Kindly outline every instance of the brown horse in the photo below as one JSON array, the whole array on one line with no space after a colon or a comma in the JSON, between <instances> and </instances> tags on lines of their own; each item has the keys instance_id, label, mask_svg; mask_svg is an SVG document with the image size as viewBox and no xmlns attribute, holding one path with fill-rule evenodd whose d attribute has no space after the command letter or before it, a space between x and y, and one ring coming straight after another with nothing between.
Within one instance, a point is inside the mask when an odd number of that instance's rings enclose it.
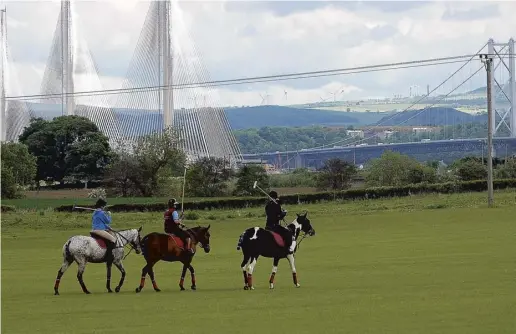
<instances>
[{"instance_id":1,"label":"brown horse","mask_svg":"<svg viewBox=\"0 0 516 334\"><path fill-rule=\"evenodd\" d=\"M211 224L207 227L200 226L188 229L187 231L190 235L191 239L193 254L185 251L184 242L178 237L174 235L155 232L150 233L143 238L141 242L142 253L147 263L142 270L140 286L135 289L137 293L143 289L145 282L146 275L149 274L155 291L160 292L154 277L153 267L158 261L175 262L179 261L183 263L183 267L179 286L182 292L185 290L183 286L186 270L190 270L192 284L191 289L196 291L196 286L194 269L191 263L196 252L196 247L199 243L206 253L210 253L210 247L209 243L210 235L209 231Z\"/></svg>"}]
</instances>

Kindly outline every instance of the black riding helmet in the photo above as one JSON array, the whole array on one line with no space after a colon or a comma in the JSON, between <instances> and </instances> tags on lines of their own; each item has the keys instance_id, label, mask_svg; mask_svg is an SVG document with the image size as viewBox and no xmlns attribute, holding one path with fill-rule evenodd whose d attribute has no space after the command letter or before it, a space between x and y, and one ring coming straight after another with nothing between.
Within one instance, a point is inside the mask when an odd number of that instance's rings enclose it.
<instances>
[{"instance_id":1,"label":"black riding helmet","mask_svg":"<svg viewBox=\"0 0 516 334\"><path fill-rule=\"evenodd\" d=\"M269 194L270 197L274 199L277 199L278 197L278 195L276 191L270 191Z\"/></svg>"},{"instance_id":2,"label":"black riding helmet","mask_svg":"<svg viewBox=\"0 0 516 334\"><path fill-rule=\"evenodd\" d=\"M107 203L104 199L100 198L96 201L95 208L99 208L103 207L107 205Z\"/></svg>"},{"instance_id":3,"label":"black riding helmet","mask_svg":"<svg viewBox=\"0 0 516 334\"><path fill-rule=\"evenodd\" d=\"M171 208L172 208L179 204L176 200L175 198L171 198L173 199L169 199L168 203L168 207Z\"/></svg>"}]
</instances>

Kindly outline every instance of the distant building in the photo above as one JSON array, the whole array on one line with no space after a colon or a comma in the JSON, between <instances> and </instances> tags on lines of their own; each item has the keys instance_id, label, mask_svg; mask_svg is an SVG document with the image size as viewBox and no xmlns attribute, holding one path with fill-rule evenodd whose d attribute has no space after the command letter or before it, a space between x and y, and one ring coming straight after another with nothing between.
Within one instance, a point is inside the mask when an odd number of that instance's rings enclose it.
<instances>
[{"instance_id":1,"label":"distant building","mask_svg":"<svg viewBox=\"0 0 516 334\"><path fill-rule=\"evenodd\" d=\"M423 127L416 127L412 129L412 130L414 134L418 134L432 132L432 130L431 128Z\"/></svg>"},{"instance_id":2,"label":"distant building","mask_svg":"<svg viewBox=\"0 0 516 334\"><path fill-rule=\"evenodd\" d=\"M361 130L347 130L346 132L348 136L362 138L364 138L364 132Z\"/></svg>"},{"instance_id":3,"label":"distant building","mask_svg":"<svg viewBox=\"0 0 516 334\"><path fill-rule=\"evenodd\" d=\"M392 137L393 134L397 132L395 131L385 130L387 131L383 131L377 134L377 137L381 139L386 139Z\"/></svg>"}]
</instances>

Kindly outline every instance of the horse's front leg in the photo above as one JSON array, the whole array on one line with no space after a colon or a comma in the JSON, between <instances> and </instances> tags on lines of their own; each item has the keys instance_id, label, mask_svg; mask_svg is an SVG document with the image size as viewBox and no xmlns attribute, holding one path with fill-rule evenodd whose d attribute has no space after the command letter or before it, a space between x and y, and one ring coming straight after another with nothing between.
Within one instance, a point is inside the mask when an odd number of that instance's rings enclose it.
<instances>
[{"instance_id":1,"label":"horse's front leg","mask_svg":"<svg viewBox=\"0 0 516 334\"><path fill-rule=\"evenodd\" d=\"M161 292L161 290L159 289L155 280L154 272L153 269L153 265L155 264L150 264L148 269L148 273L151 279L152 284L155 291L157 292Z\"/></svg>"},{"instance_id":2,"label":"horse's front leg","mask_svg":"<svg viewBox=\"0 0 516 334\"><path fill-rule=\"evenodd\" d=\"M115 291L116 293L120 292L120 290L124 282L126 274L126 272L122 263L121 260L120 261L114 262L115 266L117 267L121 274L121 277L118 286L116 286ZM111 292L110 290L109 292Z\"/></svg>"},{"instance_id":3,"label":"horse's front leg","mask_svg":"<svg viewBox=\"0 0 516 334\"><path fill-rule=\"evenodd\" d=\"M107 275L106 282L106 288L108 292L108 293L112 293L114 291L112 291L110 286L111 276L112 262L108 261L107 263L106 261L106 268L107 272L106 277Z\"/></svg>"},{"instance_id":4,"label":"horse's front leg","mask_svg":"<svg viewBox=\"0 0 516 334\"><path fill-rule=\"evenodd\" d=\"M196 285L195 272L193 266L190 264L188 268L190 272L191 276L191 288L192 290L196 290Z\"/></svg>"},{"instance_id":5,"label":"horse's front leg","mask_svg":"<svg viewBox=\"0 0 516 334\"><path fill-rule=\"evenodd\" d=\"M296 287L300 287L300 284L298 283L297 274L295 266L295 261L293 253L292 254L287 255L288 262L289 261L292 272L293 281Z\"/></svg>"},{"instance_id":6,"label":"horse's front leg","mask_svg":"<svg viewBox=\"0 0 516 334\"><path fill-rule=\"evenodd\" d=\"M179 286L181 291L183 291L185 290L184 285L184 280L186 273L187 270L189 266L190 265L184 264L183 265L180 281Z\"/></svg>"},{"instance_id":7,"label":"horse's front leg","mask_svg":"<svg viewBox=\"0 0 516 334\"><path fill-rule=\"evenodd\" d=\"M274 282L275 276L277 272L279 260L279 258L275 257L273 262L273 266L269 282L270 286L270 289L273 289L274 287Z\"/></svg>"}]
</instances>

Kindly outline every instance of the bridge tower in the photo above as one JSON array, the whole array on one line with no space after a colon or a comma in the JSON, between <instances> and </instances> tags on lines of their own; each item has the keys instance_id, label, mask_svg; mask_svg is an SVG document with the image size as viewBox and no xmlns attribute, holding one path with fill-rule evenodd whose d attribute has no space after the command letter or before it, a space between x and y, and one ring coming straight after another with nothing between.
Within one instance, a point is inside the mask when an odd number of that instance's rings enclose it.
<instances>
[{"instance_id":1,"label":"bridge tower","mask_svg":"<svg viewBox=\"0 0 516 334\"><path fill-rule=\"evenodd\" d=\"M498 68L502 71L508 72L508 82L501 82L493 75L491 85L494 91L492 95L493 115L493 137L505 130L511 138L516 138L516 77L515 54L515 42L512 37L508 43L496 43L493 39L489 39L488 44L488 54L493 57L493 74Z\"/></svg>"}]
</instances>

